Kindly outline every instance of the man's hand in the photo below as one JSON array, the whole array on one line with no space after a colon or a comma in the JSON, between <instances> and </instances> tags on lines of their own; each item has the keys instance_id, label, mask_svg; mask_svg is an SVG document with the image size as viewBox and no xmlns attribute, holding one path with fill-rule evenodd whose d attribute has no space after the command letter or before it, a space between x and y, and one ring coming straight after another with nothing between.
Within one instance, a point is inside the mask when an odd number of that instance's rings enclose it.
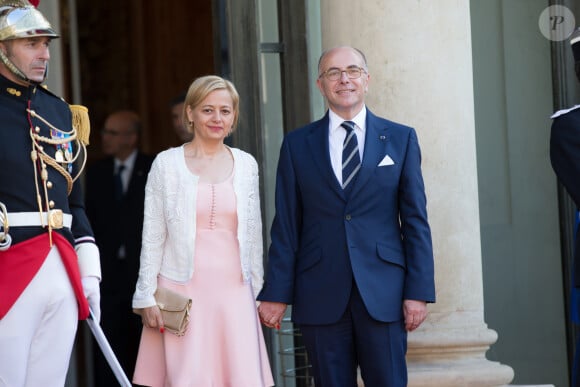
<instances>
[{"instance_id":1,"label":"man's hand","mask_svg":"<svg viewBox=\"0 0 580 387\"><path fill-rule=\"evenodd\" d=\"M274 328L279 329L285 312L288 304L277 302L262 301L259 306L258 310L260 317L261 322L266 326L270 328Z\"/></svg>"},{"instance_id":2,"label":"man's hand","mask_svg":"<svg viewBox=\"0 0 580 387\"><path fill-rule=\"evenodd\" d=\"M99 278L92 276L82 277L81 280L84 294L88 301L90 307L93 313L93 315L97 323L99 323L101 314L100 301L100 297Z\"/></svg>"},{"instance_id":3,"label":"man's hand","mask_svg":"<svg viewBox=\"0 0 580 387\"><path fill-rule=\"evenodd\" d=\"M404 316L405 324L405 329L410 332L418 328L425 319L427 315L427 309L426 302L422 301L412 300L404 300L403 307Z\"/></svg>"}]
</instances>

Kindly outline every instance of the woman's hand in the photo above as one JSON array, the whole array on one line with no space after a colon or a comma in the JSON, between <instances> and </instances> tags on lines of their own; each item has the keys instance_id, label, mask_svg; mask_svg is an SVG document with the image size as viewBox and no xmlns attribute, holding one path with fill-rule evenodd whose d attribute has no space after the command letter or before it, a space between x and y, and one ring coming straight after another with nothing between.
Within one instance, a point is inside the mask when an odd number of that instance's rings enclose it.
<instances>
[{"instance_id":1,"label":"woman's hand","mask_svg":"<svg viewBox=\"0 0 580 387\"><path fill-rule=\"evenodd\" d=\"M142 318L142 322L145 327L158 329L162 334L164 331L164 325L162 316L158 306L156 304L155 306L144 308L138 310Z\"/></svg>"}]
</instances>

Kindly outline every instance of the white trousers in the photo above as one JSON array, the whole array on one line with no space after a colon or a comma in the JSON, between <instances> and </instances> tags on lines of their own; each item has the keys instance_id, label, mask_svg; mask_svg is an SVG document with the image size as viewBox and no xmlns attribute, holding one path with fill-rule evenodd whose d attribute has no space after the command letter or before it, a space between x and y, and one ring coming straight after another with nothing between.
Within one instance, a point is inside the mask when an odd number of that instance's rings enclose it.
<instances>
[{"instance_id":1,"label":"white trousers","mask_svg":"<svg viewBox=\"0 0 580 387\"><path fill-rule=\"evenodd\" d=\"M13 387L64 386L78 322L78 308L76 299L58 250L54 245L41 268L4 318L0 320L0 387Z\"/></svg>"}]
</instances>

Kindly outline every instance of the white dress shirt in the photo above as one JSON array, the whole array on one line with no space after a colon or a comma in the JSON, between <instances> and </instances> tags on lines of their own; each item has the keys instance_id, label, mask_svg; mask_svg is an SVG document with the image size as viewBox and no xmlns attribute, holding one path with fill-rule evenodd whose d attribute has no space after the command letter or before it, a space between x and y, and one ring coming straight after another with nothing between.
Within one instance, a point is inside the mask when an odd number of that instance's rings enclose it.
<instances>
[{"instance_id":1,"label":"white dress shirt","mask_svg":"<svg viewBox=\"0 0 580 387\"><path fill-rule=\"evenodd\" d=\"M134 167L138 151L134 150L125 161L121 161L115 157L114 162L114 173L117 173L120 165L122 165L125 167L121 172L121 179L123 187L123 192L126 192L128 188L130 180Z\"/></svg>"},{"instance_id":2,"label":"white dress shirt","mask_svg":"<svg viewBox=\"0 0 580 387\"><path fill-rule=\"evenodd\" d=\"M342 186L342 157L343 145L346 134L346 130L341 125L345 120L329 109L329 146L330 158L333 170L338 181ZM362 161L364 150L365 132L366 134L366 106L363 106L363 109L352 119L347 121L355 122L355 134L357 138L359 153Z\"/></svg>"}]
</instances>

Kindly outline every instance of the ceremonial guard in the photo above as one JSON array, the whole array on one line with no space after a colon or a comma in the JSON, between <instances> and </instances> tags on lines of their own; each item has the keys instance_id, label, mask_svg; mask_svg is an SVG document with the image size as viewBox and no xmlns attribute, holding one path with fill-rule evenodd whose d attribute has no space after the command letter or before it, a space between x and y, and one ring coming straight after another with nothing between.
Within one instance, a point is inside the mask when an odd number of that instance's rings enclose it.
<instances>
[{"instance_id":1,"label":"ceremonial guard","mask_svg":"<svg viewBox=\"0 0 580 387\"><path fill-rule=\"evenodd\" d=\"M84 166L89 127L86 107L71 106L42 86L47 74L50 41L58 36L43 15L26 0L0 0L0 298L0 385L13 387L60 386L64 385L79 318L86 319L91 308L95 317L99 319L99 289L100 273L99 254L83 205L83 197L79 177Z\"/></svg>"}]
</instances>

